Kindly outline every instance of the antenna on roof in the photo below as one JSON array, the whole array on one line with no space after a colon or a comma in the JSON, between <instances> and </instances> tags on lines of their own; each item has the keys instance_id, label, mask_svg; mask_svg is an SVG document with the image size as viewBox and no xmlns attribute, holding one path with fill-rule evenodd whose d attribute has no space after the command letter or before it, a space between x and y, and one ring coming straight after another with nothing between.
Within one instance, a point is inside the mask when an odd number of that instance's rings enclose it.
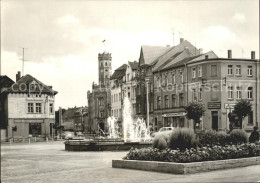
<instances>
[{"instance_id":1,"label":"antenna on roof","mask_svg":"<svg viewBox=\"0 0 260 183\"><path fill-rule=\"evenodd\" d=\"M196 52L196 40L195 42L195 48L194 46L195 52L195 57L197 55Z\"/></svg>"},{"instance_id":2,"label":"antenna on roof","mask_svg":"<svg viewBox=\"0 0 260 183\"><path fill-rule=\"evenodd\" d=\"M172 31L173 39L173 46L175 46L174 41L175 43L174 39L175 31L174 32L174 27L170 30Z\"/></svg>"},{"instance_id":3,"label":"antenna on roof","mask_svg":"<svg viewBox=\"0 0 260 183\"><path fill-rule=\"evenodd\" d=\"M24 61L28 61L29 60L25 60L24 57L24 50L28 48L21 47L19 47L23 49L23 55L22 59L19 60L22 60L22 76L24 76Z\"/></svg>"}]
</instances>

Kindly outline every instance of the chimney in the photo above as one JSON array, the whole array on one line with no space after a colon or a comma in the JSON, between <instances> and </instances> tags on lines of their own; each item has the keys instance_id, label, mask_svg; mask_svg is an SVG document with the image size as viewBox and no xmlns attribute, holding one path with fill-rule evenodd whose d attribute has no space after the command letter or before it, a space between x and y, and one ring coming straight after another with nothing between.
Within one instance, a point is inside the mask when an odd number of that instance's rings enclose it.
<instances>
[{"instance_id":1,"label":"chimney","mask_svg":"<svg viewBox=\"0 0 260 183\"><path fill-rule=\"evenodd\" d=\"M232 50L228 50L228 58L231 59L232 59Z\"/></svg>"},{"instance_id":2,"label":"chimney","mask_svg":"<svg viewBox=\"0 0 260 183\"><path fill-rule=\"evenodd\" d=\"M52 86L47 86L51 89L52 89Z\"/></svg>"},{"instance_id":3,"label":"chimney","mask_svg":"<svg viewBox=\"0 0 260 183\"><path fill-rule=\"evenodd\" d=\"M21 77L21 72L19 70L16 75L16 83Z\"/></svg>"},{"instance_id":4,"label":"chimney","mask_svg":"<svg viewBox=\"0 0 260 183\"><path fill-rule=\"evenodd\" d=\"M251 51L251 59L255 59L255 51Z\"/></svg>"},{"instance_id":5,"label":"chimney","mask_svg":"<svg viewBox=\"0 0 260 183\"><path fill-rule=\"evenodd\" d=\"M199 50L199 54L203 54L203 49L201 47Z\"/></svg>"},{"instance_id":6,"label":"chimney","mask_svg":"<svg viewBox=\"0 0 260 183\"><path fill-rule=\"evenodd\" d=\"M184 40L184 38L180 38L180 42L181 44Z\"/></svg>"},{"instance_id":7,"label":"chimney","mask_svg":"<svg viewBox=\"0 0 260 183\"><path fill-rule=\"evenodd\" d=\"M205 60L207 60L208 59L208 55L205 55Z\"/></svg>"}]
</instances>

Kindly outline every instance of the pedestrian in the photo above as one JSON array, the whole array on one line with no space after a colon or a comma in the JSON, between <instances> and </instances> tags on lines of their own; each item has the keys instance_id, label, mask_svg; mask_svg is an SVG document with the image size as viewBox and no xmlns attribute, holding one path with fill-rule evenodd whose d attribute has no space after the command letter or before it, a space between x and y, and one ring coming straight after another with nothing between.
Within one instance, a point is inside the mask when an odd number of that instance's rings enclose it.
<instances>
[{"instance_id":1,"label":"pedestrian","mask_svg":"<svg viewBox=\"0 0 260 183\"><path fill-rule=\"evenodd\" d=\"M259 134L258 130L257 132L258 128L257 126L254 126L254 129L249 138L249 142L252 143L258 142L259 140Z\"/></svg>"},{"instance_id":2,"label":"pedestrian","mask_svg":"<svg viewBox=\"0 0 260 183\"><path fill-rule=\"evenodd\" d=\"M93 136L95 139L96 134L95 130L93 130Z\"/></svg>"}]
</instances>

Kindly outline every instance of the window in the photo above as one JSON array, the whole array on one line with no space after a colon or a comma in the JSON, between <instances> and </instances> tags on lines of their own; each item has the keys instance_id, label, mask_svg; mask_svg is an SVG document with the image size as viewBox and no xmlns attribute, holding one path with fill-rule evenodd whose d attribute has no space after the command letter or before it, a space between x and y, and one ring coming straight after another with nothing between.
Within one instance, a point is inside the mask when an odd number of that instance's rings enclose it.
<instances>
[{"instance_id":1,"label":"window","mask_svg":"<svg viewBox=\"0 0 260 183\"><path fill-rule=\"evenodd\" d=\"M236 92L236 97L237 99L241 99L242 95L242 87L238 86Z\"/></svg>"},{"instance_id":2,"label":"window","mask_svg":"<svg viewBox=\"0 0 260 183\"><path fill-rule=\"evenodd\" d=\"M113 95L111 95L111 100L113 104Z\"/></svg>"},{"instance_id":3,"label":"window","mask_svg":"<svg viewBox=\"0 0 260 183\"><path fill-rule=\"evenodd\" d=\"M179 105L180 107L184 106L184 95L185 94L181 93L179 95Z\"/></svg>"},{"instance_id":4,"label":"window","mask_svg":"<svg viewBox=\"0 0 260 183\"><path fill-rule=\"evenodd\" d=\"M199 101L203 100L202 99L202 88L199 88L199 94L198 92Z\"/></svg>"},{"instance_id":5,"label":"window","mask_svg":"<svg viewBox=\"0 0 260 183\"><path fill-rule=\"evenodd\" d=\"M183 72L181 71L179 71L180 75L180 83L183 83Z\"/></svg>"},{"instance_id":6,"label":"window","mask_svg":"<svg viewBox=\"0 0 260 183\"><path fill-rule=\"evenodd\" d=\"M248 66L247 71L248 76L252 76L253 74L253 70L252 66Z\"/></svg>"},{"instance_id":7,"label":"window","mask_svg":"<svg viewBox=\"0 0 260 183\"><path fill-rule=\"evenodd\" d=\"M49 104L50 114L53 114L53 103L51 103Z\"/></svg>"},{"instance_id":8,"label":"window","mask_svg":"<svg viewBox=\"0 0 260 183\"><path fill-rule=\"evenodd\" d=\"M141 105L142 104L138 103L138 111L140 114L141 110Z\"/></svg>"},{"instance_id":9,"label":"window","mask_svg":"<svg viewBox=\"0 0 260 183\"><path fill-rule=\"evenodd\" d=\"M202 67L200 65L198 68L198 77L202 77Z\"/></svg>"},{"instance_id":10,"label":"window","mask_svg":"<svg viewBox=\"0 0 260 183\"><path fill-rule=\"evenodd\" d=\"M237 65L236 68L236 75L241 75L241 65Z\"/></svg>"},{"instance_id":11,"label":"window","mask_svg":"<svg viewBox=\"0 0 260 183\"><path fill-rule=\"evenodd\" d=\"M29 123L29 134L33 136L41 135L41 123Z\"/></svg>"},{"instance_id":12,"label":"window","mask_svg":"<svg viewBox=\"0 0 260 183\"><path fill-rule=\"evenodd\" d=\"M169 108L169 100L168 95L165 95L165 108Z\"/></svg>"},{"instance_id":13,"label":"window","mask_svg":"<svg viewBox=\"0 0 260 183\"><path fill-rule=\"evenodd\" d=\"M104 112L102 111L100 111L99 116L101 118L103 118L104 114Z\"/></svg>"},{"instance_id":14,"label":"window","mask_svg":"<svg viewBox=\"0 0 260 183\"><path fill-rule=\"evenodd\" d=\"M107 66L107 62L105 62L105 66Z\"/></svg>"},{"instance_id":15,"label":"window","mask_svg":"<svg viewBox=\"0 0 260 183\"><path fill-rule=\"evenodd\" d=\"M113 114L113 110L111 110L111 115L114 116Z\"/></svg>"},{"instance_id":16,"label":"window","mask_svg":"<svg viewBox=\"0 0 260 183\"><path fill-rule=\"evenodd\" d=\"M103 98L99 98L98 102L99 100L99 106L105 105L104 104L104 99Z\"/></svg>"},{"instance_id":17,"label":"window","mask_svg":"<svg viewBox=\"0 0 260 183\"><path fill-rule=\"evenodd\" d=\"M175 84L176 83L175 78L175 74L173 74L172 77L172 84Z\"/></svg>"},{"instance_id":18,"label":"window","mask_svg":"<svg viewBox=\"0 0 260 183\"><path fill-rule=\"evenodd\" d=\"M211 76L217 76L217 65L211 65Z\"/></svg>"},{"instance_id":19,"label":"window","mask_svg":"<svg viewBox=\"0 0 260 183\"><path fill-rule=\"evenodd\" d=\"M157 88L161 87L160 86L160 77L157 77L157 81L156 85L157 83Z\"/></svg>"},{"instance_id":20,"label":"window","mask_svg":"<svg viewBox=\"0 0 260 183\"><path fill-rule=\"evenodd\" d=\"M119 93L119 100L120 102L122 98L121 97L121 93Z\"/></svg>"},{"instance_id":21,"label":"window","mask_svg":"<svg viewBox=\"0 0 260 183\"><path fill-rule=\"evenodd\" d=\"M253 124L253 111L251 111L248 116L248 124Z\"/></svg>"},{"instance_id":22,"label":"window","mask_svg":"<svg viewBox=\"0 0 260 183\"><path fill-rule=\"evenodd\" d=\"M103 63L101 61L100 66L103 66Z\"/></svg>"},{"instance_id":23,"label":"window","mask_svg":"<svg viewBox=\"0 0 260 183\"><path fill-rule=\"evenodd\" d=\"M228 65L228 75L232 75L233 73L233 66L232 65Z\"/></svg>"},{"instance_id":24,"label":"window","mask_svg":"<svg viewBox=\"0 0 260 183\"><path fill-rule=\"evenodd\" d=\"M217 101L219 97L219 93L218 95L219 91L218 86L217 85L213 85L211 91L211 100L213 101Z\"/></svg>"},{"instance_id":25,"label":"window","mask_svg":"<svg viewBox=\"0 0 260 183\"><path fill-rule=\"evenodd\" d=\"M28 103L28 113L33 113L34 112L33 108L34 109L33 103Z\"/></svg>"},{"instance_id":26,"label":"window","mask_svg":"<svg viewBox=\"0 0 260 183\"><path fill-rule=\"evenodd\" d=\"M157 109L161 109L161 97L159 95L157 98Z\"/></svg>"},{"instance_id":27,"label":"window","mask_svg":"<svg viewBox=\"0 0 260 183\"><path fill-rule=\"evenodd\" d=\"M248 99L253 99L253 87L248 87Z\"/></svg>"},{"instance_id":28,"label":"window","mask_svg":"<svg viewBox=\"0 0 260 183\"><path fill-rule=\"evenodd\" d=\"M176 94L173 94L172 97L172 107L176 107L177 106L176 103Z\"/></svg>"},{"instance_id":29,"label":"window","mask_svg":"<svg viewBox=\"0 0 260 183\"><path fill-rule=\"evenodd\" d=\"M138 92L137 90L138 95L142 94L141 93L141 88L139 84L137 87Z\"/></svg>"},{"instance_id":30,"label":"window","mask_svg":"<svg viewBox=\"0 0 260 183\"><path fill-rule=\"evenodd\" d=\"M127 77L127 81L131 80L130 79L130 74L128 72Z\"/></svg>"},{"instance_id":31,"label":"window","mask_svg":"<svg viewBox=\"0 0 260 183\"><path fill-rule=\"evenodd\" d=\"M233 86L228 86L228 99L233 99Z\"/></svg>"},{"instance_id":32,"label":"window","mask_svg":"<svg viewBox=\"0 0 260 183\"><path fill-rule=\"evenodd\" d=\"M193 91L192 94L193 101L197 101L197 98L196 89L191 90Z\"/></svg>"},{"instance_id":33,"label":"window","mask_svg":"<svg viewBox=\"0 0 260 183\"><path fill-rule=\"evenodd\" d=\"M196 68L192 68L192 78L196 78Z\"/></svg>"},{"instance_id":34,"label":"window","mask_svg":"<svg viewBox=\"0 0 260 183\"><path fill-rule=\"evenodd\" d=\"M41 107L41 103L36 103L36 113L41 113L42 111Z\"/></svg>"}]
</instances>

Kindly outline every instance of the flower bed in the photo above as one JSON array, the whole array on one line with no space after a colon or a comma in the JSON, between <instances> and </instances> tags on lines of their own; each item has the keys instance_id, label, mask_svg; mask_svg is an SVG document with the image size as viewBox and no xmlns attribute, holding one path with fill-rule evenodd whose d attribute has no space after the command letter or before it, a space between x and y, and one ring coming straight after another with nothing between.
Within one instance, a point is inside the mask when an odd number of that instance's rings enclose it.
<instances>
[{"instance_id":1,"label":"flower bed","mask_svg":"<svg viewBox=\"0 0 260 183\"><path fill-rule=\"evenodd\" d=\"M172 150L168 148L166 149L160 150L156 148L149 148L135 149L133 147L123 159L128 160L134 160L155 161L170 162L183 163L209 161L219 160L232 159L260 156L260 144L246 143L247 144L233 145L220 146L206 147L200 147L187 149L182 151L178 149L176 150Z\"/></svg>"}]
</instances>

